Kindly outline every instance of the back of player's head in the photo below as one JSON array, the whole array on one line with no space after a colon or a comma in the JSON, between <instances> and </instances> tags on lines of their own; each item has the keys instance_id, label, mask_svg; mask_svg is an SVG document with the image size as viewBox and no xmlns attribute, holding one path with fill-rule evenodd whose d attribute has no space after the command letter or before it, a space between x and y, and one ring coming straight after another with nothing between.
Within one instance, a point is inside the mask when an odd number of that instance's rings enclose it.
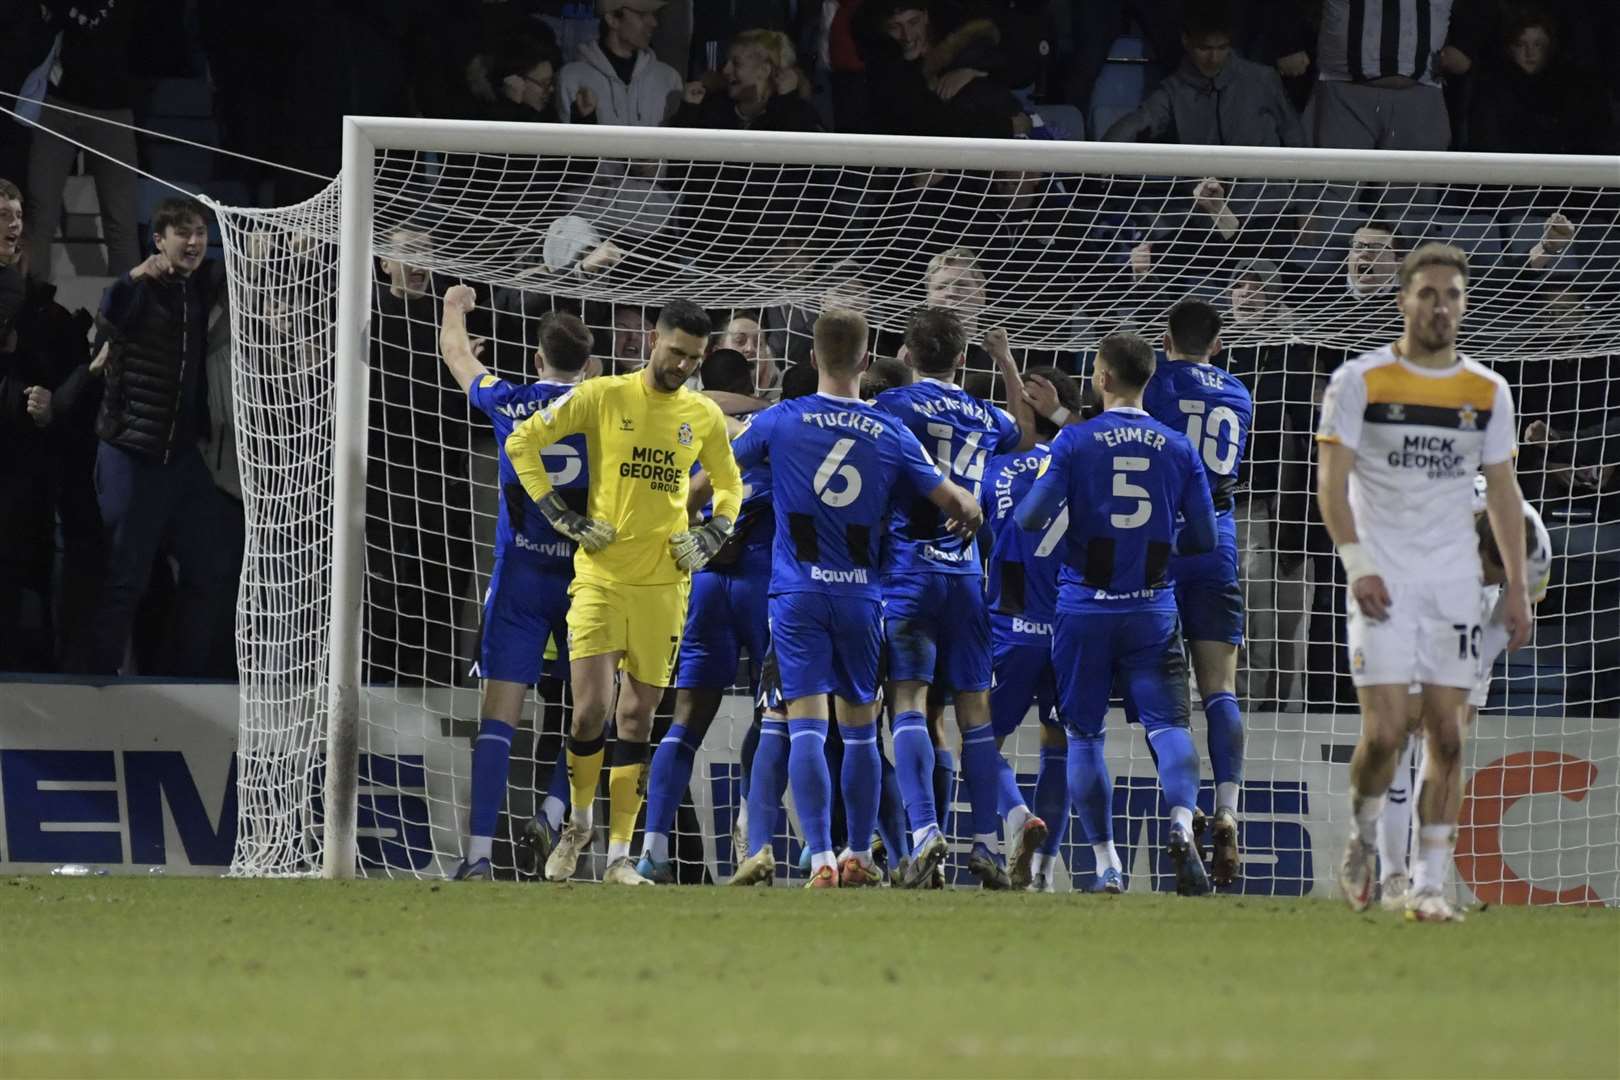
<instances>
[{"instance_id":1,"label":"back of player's head","mask_svg":"<svg viewBox=\"0 0 1620 1080\"><path fill-rule=\"evenodd\" d=\"M1429 241L1419 246L1404 258L1399 268L1399 281L1403 291L1409 286L1419 272L1426 268L1436 266L1452 268L1460 273L1465 284L1469 278L1469 270L1467 256L1462 250L1453 245Z\"/></svg>"},{"instance_id":2,"label":"back of player's head","mask_svg":"<svg viewBox=\"0 0 1620 1080\"><path fill-rule=\"evenodd\" d=\"M154 234L161 236L171 227L182 227L195 223L206 225L208 221L208 213L204 205L196 199L182 196L173 196L160 201L152 212L151 225Z\"/></svg>"},{"instance_id":3,"label":"back of player's head","mask_svg":"<svg viewBox=\"0 0 1620 1080\"><path fill-rule=\"evenodd\" d=\"M561 372L576 372L582 370L590 358L594 344L592 332L578 316L567 312L554 311L545 315L539 323L539 347L546 366Z\"/></svg>"},{"instance_id":4,"label":"back of player's head","mask_svg":"<svg viewBox=\"0 0 1620 1080\"><path fill-rule=\"evenodd\" d=\"M1025 372L1025 379L1037 376L1044 378L1054 387L1060 405L1072 414L1080 414L1084 405L1084 397L1080 385L1069 375L1053 367L1034 367ZM1055 437L1060 429L1045 417L1037 414L1035 420L1037 434L1048 439Z\"/></svg>"},{"instance_id":5,"label":"back of player's head","mask_svg":"<svg viewBox=\"0 0 1620 1080\"><path fill-rule=\"evenodd\" d=\"M813 346L816 367L833 375L847 376L859 372L861 360L866 351L868 338L868 324L863 314L849 309L833 308L822 313L815 322L813 330Z\"/></svg>"},{"instance_id":6,"label":"back of player's head","mask_svg":"<svg viewBox=\"0 0 1620 1080\"><path fill-rule=\"evenodd\" d=\"M790 364L782 376L780 384L781 400L790 400L816 393L819 385L819 375L815 365L804 363Z\"/></svg>"},{"instance_id":7,"label":"back of player's head","mask_svg":"<svg viewBox=\"0 0 1620 1080\"><path fill-rule=\"evenodd\" d=\"M706 339L712 331L712 323L709 315L703 307L688 300L676 299L666 304L660 312L655 326L660 333L679 331Z\"/></svg>"},{"instance_id":8,"label":"back of player's head","mask_svg":"<svg viewBox=\"0 0 1620 1080\"><path fill-rule=\"evenodd\" d=\"M715 390L747 395L754 394L754 366L742 353L733 349L723 348L712 351L704 360L699 371L700 379L704 390Z\"/></svg>"},{"instance_id":9,"label":"back of player's head","mask_svg":"<svg viewBox=\"0 0 1620 1080\"><path fill-rule=\"evenodd\" d=\"M1141 391L1151 379L1156 368L1156 360L1152 346L1142 336L1128 332L1117 332L1102 339L1098 351L1098 362L1104 365L1117 384L1119 389Z\"/></svg>"},{"instance_id":10,"label":"back of player's head","mask_svg":"<svg viewBox=\"0 0 1620 1080\"><path fill-rule=\"evenodd\" d=\"M898 359L890 357L880 357L873 360L870 367L863 377L861 390L863 398L870 400L886 390L908 385L912 382L912 370Z\"/></svg>"},{"instance_id":11,"label":"back of player's head","mask_svg":"<svg viewBox=\"0 0 1620 1080\"><path fill-rule=\"evenodd\" d=\"M914 312L908 322L905 333L905 343L911 366L919 372L935 375L952 373L967 349L967 332L960 318L947 309L935 307L923 307Z\"/></svg>"},{"instance_id":12,"label":"back of player's head","mask_svg":"<svg viewBox=\"0 0 1620 1080\"><path fill-rule=\"evenodd\" d=\"M1222 327L1222 318L1216 308L1203 300L1188 298L1177 302L1168 312L1166 326L1172 349L1183 356L1206 357L1219 337Z\"/></svg>"}]
</instances>

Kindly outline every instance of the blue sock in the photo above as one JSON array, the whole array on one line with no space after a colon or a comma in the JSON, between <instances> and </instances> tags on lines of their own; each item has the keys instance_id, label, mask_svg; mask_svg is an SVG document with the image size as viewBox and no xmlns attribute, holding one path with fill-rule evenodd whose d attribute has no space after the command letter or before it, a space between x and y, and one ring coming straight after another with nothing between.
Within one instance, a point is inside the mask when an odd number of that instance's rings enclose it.
<instances>
[{"instance_id":1,"label":"blue sock","mask_svg":"<svg viewBox=\"0 0 1620 1080\"><path fill-rule=\"evenodd\" d=\"M1027 805L1012 768L998 749L997 786L996 812L999 819L1006 819L1011 812L1018 807Z\"/></svg>"},{"instance_id":2,"label":"blue sock","mask_svg":"<svg viewBox=\"0 0 1620 1080\"><path fill-rule=\"evenodd\" d=\"M881 784L881 769L875 722L865 725L844 727L841 733L844 748L840 780L846 821L847 845L852 850L869 851L876 823Z\"/></svg>"},{"instance_id":3,"label":"blue sock","mask_svg":"<svg viewBox=\"0 0 1620 1080\"><path fill-rule=\"evenodd\" d=\"M1069 795L1067 771L1067 749L1063 746L1042 746L1034 796L1034 811L1048 826L1048 835L1040 850L1042 854L1055 855L1059 850L1069 823Z\"/></svg>"},{"instance_id":4,"label":"blue sock","mask_svg":"<svg viewBox=\"0 0 1620 1080\"><path fill-rule=\"evenodd\" d=\"M961 751L963 776L968 789L971 813L971 827L974 838L995 835L999 829L1000 820L996 810L1000 792L1000 767L1005 769L1005 762L996 743L992 725L984 724L963 733Z\"/></svg>"},{"instance_id":5,"label":"blue sock","mask_svg":"<svg viewBox=\"0 0 1620 1080\"><path fill-rule=\"evenodd\" d=\"M757 718L748 728L740 747L740 783L739 794L741 798L746 799L749 788L749 780L761 733L761 722Z\"/></svg>"},{"instance_id":6,"label":"blue sock","mask_svg":"<svg viewBox=\"0 0 1620 1080\"><path fill-rule=\"evenodd\" d=\"M748 797L747 855L752 855L772 844L787 783L789 750L788 726L785 721L767 720L762 723L761 738L755 755Z\"/></svg>"},{"instance_id":7,"label":"blue sock","mask_svg":"<svg viewBox=\"0 0 1620 1080\"><path fill-rule=\"evenodd\" d=\"M1241 783L1243 774L1244 730L1238 702L1234 694L1222 692L1203 699L1207 725L1207 742L1214 783Z\"/></svg>"},{"instance_id":8,"label":"blue sock","mask_svg":"<svg viewBox=\"0 0 1620 1080\"><path fill-rule=\"evenodd\" d=\"M948 832L948 820L955 798L956 762L953 753L947 749L934 747L934 767L932 775L932 784L937 826L944 832Z\"/></svg>"},{"instance_id":9,"label":"blue sock","mask_svg":"<svg viewBox=\"0 0 1620 1080\"><path fill-rule=\"evenodd\" d=\"M905 805L909 828L914 831L937 824L934 794L935 751L923 713L915 711L898 714L891 725L896 779Z\"/></svg>"},{"instance_id":10,"label":"blue sock","mask_svg":"<svg viewBox=\"0 0 1620 1080\"><path fill-rule=\"evenodd\" d=\"M1199 781L1199 760L1189 730L1179 727L1160 726L1155 730L1149 729L1148 736L1156 747L1161 790L1169 807L1195 808Z\"/></svg>"},{"instance_id":11,"label":"blue sock","mask_svg":"<svg viewBox=\"0 0 1620 1080\"><path fill-rule=\"evenodd\" d=\"M701 742L701 733L677 722L672 725L652 756L647 783L645 831L668 834L672 829L679 804L690 783L696 751Z\"/></svg>"},{"instance_id":12,"label":"blue sock","mask_svg":"<svg viewBox=\"0 0 1620 1080\"><path fill-rule=\"evenodd\" d=\"M499 720L484 718L481 722L473 750L471 772L471 803L469 817L469 834L474 837L493 837L501 808L506 798L513 727Z\"/></svg>"},{"instance_id":13,"label":"blue sock","mask_svg":"<svg viewBox=\"0 0 1620 1080\"><path fill-rule=\"evenodd\" d=\"M1067 779L1070 798L1076 810L1083 840L1091 845L1112 840L1111 797L1111 780L1104 755L1104 738L1102 734L1091 736L1077 735L1071 731L1068 735L1067 760Z\"/></svg>"},{"instance_id":14,"label":"blue sock","mask_svg":"<svg viewBox=\"0 0 1620 1080\"><path fill-rule=\"evenodd\" d=\"M790 719L787 726L791 742L788 767L795 805L808 848L814 855L831 852L831 782L826 759L826 728L829 721L816 719Z\"/></svg>"},{"instance_id":15,"label":"blue sock","mask_svg":"<svg viewBox=\"0 0 1620 1080\"><path fill-rule=\"evenodd\" d=\"M905 810L894 768L887 758L880 753L880 794L877 827L887 850L888 866L896 866L900 857L910 856L910 836L905 817Z\"/></svg>"}]
</instances>

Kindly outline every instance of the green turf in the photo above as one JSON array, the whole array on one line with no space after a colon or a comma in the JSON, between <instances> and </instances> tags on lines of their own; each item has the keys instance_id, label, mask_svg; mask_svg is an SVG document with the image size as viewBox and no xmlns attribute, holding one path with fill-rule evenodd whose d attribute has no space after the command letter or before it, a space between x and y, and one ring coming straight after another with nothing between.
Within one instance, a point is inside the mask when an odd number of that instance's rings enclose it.
<instances>
[{"instance_id":1,"label":"green turf","mask_svg":"<svg viewBox=\"0 0 1620 1080\"><path fill-rule=\"evenodd\" d=\"M0 881L0 1075L325 1075L1050 1076L1105 1075L1610 1076L1620 1073L1620 919L1613 911L1488 909L1461 926L1417 926L1319 901L877 892L837 894L708 888L617 889L583 886L31 878Z\"/></svg>"}]
</instances>

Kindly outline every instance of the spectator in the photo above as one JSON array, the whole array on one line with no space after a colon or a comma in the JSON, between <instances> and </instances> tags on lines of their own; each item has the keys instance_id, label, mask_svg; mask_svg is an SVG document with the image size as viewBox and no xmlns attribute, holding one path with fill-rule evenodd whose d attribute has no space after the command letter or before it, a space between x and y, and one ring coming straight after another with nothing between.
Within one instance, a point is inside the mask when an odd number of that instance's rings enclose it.
<instances>
[{"instance_id":1,"label":"spectator","mask_svg":"<svg viewBox=\"0 0 1620 1080\"><path fill-rule=\"evenodd\" d=\"M1571 67L1550 14L1535 8L1523 10L1506 25L1500 54L1480 67L1469 112L1465 144L1468 149L1484 152L1561 154L1605 152L1611 123L1603 92Z\"/></svg>"},{"instance_id":2,"label":"spectator","mask_svg":"<svg viewBox=\"0 0 1620 1080\"><path fill-rule=\"evenodd\" d=\"M734 350L747 359L754 368L754 388L747 393L763 394L777 388L781 377L781 369L773 353L758 312L737 310L732 312L718 338L719 348Z\"/></svg>"},{"instance_id":3,"label":"spectator","mask_svg":"<svg viewBox=\"0 0 1620 1080\"><path fill-rule=\"evenodd\" d=\"M560 52L550 34L524 33L503 40L489 53L476 55L466 69L467 90L472 100L471 118L504 121L536 121L555 122L561 119L556 98L557 74L562 65ZM596 103L590 87L582 86L576 89L571 111L574 122L595 122ZM538 30L546 31L544 24L538 24Z\"/></svg>"},{"instance_id":4,"label":"spectator","mask_svg":"<svg viewBox=\"0 0 1620 1080\"><path fill-rule=\"evenodd\" d=\"M573 121L574 104L581 89L588 90L597 103L596 121L610 125L659 126L669 118L680 100L683 79L675 69L657 59L649 46L666 0L597 0L597 11L602 20L599 41L580 46L578 59L564 66L558 81L558 109L564 122Z\"/></svg>"},{"instance_id":5,"label":"spectator","mask_svg":"<svg viewBox=\"0 0 1620 1080\"><path fill-rule=\"evenodd\" d=\"M635 305L617 305L613 315L612 354L609 374L623 374L640 370L646 363L650 355L651 345L651 335L655 328L655 320L649 316L645 309Z\"/></svg>"},{"instance_id":6,"label":"spectator","mask_svg":"<svg viewBox=\"0 0 1620 1080\"><path fill-rule=\"evenodd\" d=\"M1320 76L1310 104L1309 121L1315 146L1352 149L1445 150L1451 139L1449 116L1439 81L1444 74L1460 74L1470 63L1456 48L1446 48L1453 0L1324 0L1317 49Z\"/></svg>"},{"instance_id":7,"label":"spectator","mask_svg":"<svg viewBox=\"0 0 1620 1080\"><path fill-rule=\"evenodd\" d=\"M1233 54L1231 20L1221 5L1189 6L1183 20L1181 41L1185 55L1179 67L1134 110L1114 123L1102 137L1108 141L1166 142L1191 144L1304 147L1306 139L1298 117L1276 71Z\"/></svg>"},{"instance_id":8,"label":"spectator","mask_svg":"<svg viewBox=\"0 0 1620 1080\"><path fill-rule=\"evenodd\" d=\"M791 38L795 36L792 9L796 6L808 8L808 4L796 5L784 0L708 0L694 4L690 63L688 69L693 79L717 71L724 65L727 42L739 31L744 32L759 30L779 32Z\"/></svg>"},{"instance_id":9,"label":"spectator","mask_svg":"<svg viewBox=\"0 0 1620 1080\"><path fill-rule=\"evenodd\" d=\"M832 5L824 2L822 7L823 25L818 40L820 52L819 60L827 75L834 129L843 133L865 133L869 131L869 102L865 67L856 35L855 16L864 0L833 0Z\"/></svg>"},{"instance_id":10,"label":"spectator","mask_svg":"<svg viewBox=\"0 0 1620 1080\"><path fill-rule=\"evenodd\" d=\"M818 131L823 128L818 113L800 90L803 85L793 45L787 35L771 30L746 30L732 39L720 77L689 82L684 88L683 101L669 123L678 126L723 129L752 129L772 131ZM723 96L711 85L711 81L725 88Z\"/></svg>"},{"instance_id":11,"label":"spectator","mask_svg":"<svg viewBox=\"0 0 1620 1080\"><path fill-rule=\"evenodd\" d=\"M861 54L867 72L872 131L877 133L1000 138L1028 135L1033 124L1009 89L991 78L988 71L1000 63L994 54L1001 37L992 19L972 19L951 28L933 17L936 0L869 0L859 9Z\"/></svg>"},{"instance_id":12,"label":"spectator","mask_svg":"<svg viewBox=\"0 0 1620 1080\"><path fill-rule=\"evenodd\" d=\"M43 7L50 27L62 33L61 52L30 154L28 184L28 217L35 225L30 231L30 273L48 282L52 277L51 245L61 216L65 183L82 144L97 152L86 154L86 165L95 181L110 275L127 275L140 259L136 228L136 153L132 107L134 91L130 70L129 49L137 6L121 0L90 0L83 10L72 0L50 0ZM80 117L53 108L51 104L88 115Z\"/></svg>"},{"instance_id":13,"label":"spectator","mask_svg":"<svg viewBox=\"0 0 1620 1080\"><path fill-rule=\"evenodd\" d=\"M699 387L705 391L716 391L750 397L753 393L753 363L736 349L720 348L712 351L705 357L698 371Z\"/></svg>"},{"instance_id":14,"label":"spectator","mask_svg":"<svg viewBox=\"0 0 1620 1080\"><path fill-rule=\"evenodd\" d=\"M97 424L96 482L102 521L107 533L107 573L89 668L96 674L116 674L123 663L136 610L160 550L170 553L179 565L174 624L157 654L160 674L184 676L229 676L235 590L240 568L219 538L228 535L227 512L198 448L210 432L206 358L208 317L223 285L223 266L208 258L205 208L189 198L170 198L159 204L153 215L154 254L110 285L102 303L103 344L94 366L105 378Z\"/></svg>"}]
</instances>

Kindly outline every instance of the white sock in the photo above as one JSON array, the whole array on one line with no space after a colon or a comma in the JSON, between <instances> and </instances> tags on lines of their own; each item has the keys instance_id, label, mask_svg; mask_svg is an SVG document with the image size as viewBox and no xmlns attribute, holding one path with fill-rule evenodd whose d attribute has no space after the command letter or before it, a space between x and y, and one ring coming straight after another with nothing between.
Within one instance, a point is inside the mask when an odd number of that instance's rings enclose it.
<instances>
[{"instance_id":1,"label":"white sock","mask_svg":"<svg viewBox=\"0 0 1620 1080\"><path fill-rule=\"evenodd\" d=\"M1387 791L1376 829L1376 840L1380 864L1380 879L1387 882L1396 873L1408 873L1408 861L1413 807L1415 803L1415 794L1412 790L1412 766L1416 751L1416 739L1409 738L1398 763L1394 780Z\"/></svg>"},{"instance_id":2,"label":"white sock","mask_svg":"<svg viewBox=\"0 0 1620 1080\"><path fill-rule=\"evenodd\" d=\"M664 862L669 860L669 837L665 833L647 832L644 837L643 856L655 862Z\"/></svg>"},{"instance_id":3,"label":"white sock","mask_svg":"<svg viewBox=\"0 0 1620 1080\"><path fill-rule=\"evenodd\" d=\"M1223 782L1216 785L1216 811L1227 810L1235 815L1237 810L1240 786L1237 782Z\"/></svg>"},{"instance_id":4,"label":"white sock","mask_svg":"<svg viewBox=\"0 0 1620 1080\"><path fill-rule=\"evenodd\" d=\"M992 832L987 834L973 834L973 843L976 845L982 844L995 853L999 848L997 836Z\"/></svg>"},{"instance_id":5,"label":"white sock","mask_svg":"<svg viewBox=\"0 0 1620 1080\"><path fill-rule=\"evenodd\" d=\"M547 796L542 803L541 815L554 830L561 827L567 808L563 800L555 796Z\"/></svg>"},{"instance_id":6,"label":"white sock","mask_svg":"<svg viewBox=\"0 0 1620 1080\"><path fill-rule=\"evenodd\" d=\"M1031 872L1033 876L1038 876L1048 872L1053 860L1052 856L1037 851L1031 857Z\"/></svg>"},{"instance_id":7,"label":"white sock","mask_svg":"<svg viewBox=\"0 0 1620 1080\"><path fill-rule=\"evenodd\" d=\"M1192 837L1192 826L1193 810L1188 807L1172 807L1171 812L1172 826L1181 828L1188 837Z\"/></svg>"},{"instance_id":8,"label":"white sock","mask_svg":"<svg viewBox=\"0 0 1620 1080\"><path fill-rule=\"evenodd\" d=\"M1419 827L1418 850L1413 883L1414 891L1441 890L1446 886L1447 864L1452 848L1453 825L1423 825Z\"/></svg>"},{"instance_id":9,"label":"white sock","mask_svg":"<svg viewBox=\"0 0 1620 1080\"><path fill-rule=\"evenodd\" d=\"M736 813L736 831L746 838L748 817L746 799L739 806Z\"/></svg>"},{"instance_id":10,"label":"white sock","mask_svg":"<svg viewBox=\"0 0 1620 1080\"><path fill-rule=\"evenodd\" d=\"M474 863L481 859L491 858L492 844L492 838L473 836L468 838L465 860L469 864Z\"/></svg>"},{"instance_id":11,"label":"white sock","mask_svg":"<svg viewBox=\"0 0 1620 1080\"><path fill-rule=\"evenodd\" d=\"M1111 868L1117 871L1122 870L1122 864L1118 856L1115 844L1111 841L1092 844L1097 870L1100 874L1105 868ZM1189 834L1190 832L1190 816L1189 818Z\"/></svg>"},{"instance_id":12,"label":"white sock","mask_svg":"<svg viewBox=\"0 0 1620 1080\"><path fill-rule=\"evenodd\" d=\"M1362 843L1370 845L1376 842L1377 824L1385 802L1383 794L1367 797L1352 794L1352 805L1356 834Z\"/></svg>"},{"instance_id":13,"label":"white sock","mask_svg":"<svg viewBox=\"0 0 1620 1080\"><path fill-rule=\"evenodd\" d=\"M831 868L836 871L836 859L832 851L811 854L811 871L813 875L824 867Z\"/></svg>"},{"instance_id":14,"label":"white sock","mask_svg":"<svg viewBox=\"0 0 1620 1080\"><path fill-rule=\"evenodd\" d=\"M1006 835L1010 841L1022 829L1024 825L1033 815L1027 806L1021 805L1012 809L1006 816Z\"/></svg>"},{"instance_id":15,"label":"white sock","mask_svg":"<svg viewBox=\"0 0 1620 1080\"><path fill-rule=\"evenodd\" d=\"M938 826L934 824L931 824L922 828L913 830L912 835L912 846L914 850L920 846L930 835L939 831Z\"/></svg>"},{"instance_id":16,"label":"white sock","mask_svg":"<svg viewBox=\"0 0 1620 1080\"><path fill-rule=\"evenodd\" d=\"M571 807L569 827L576 830L589 832L593 827L593 807L589 805L583 807L577 806Z\"/></svg>"},{"instance_id":17,"label":"white sock","mask_svg":"<svg viewBox=\"0 0 1620 1080\"><path fill-rule=\"evenodd\" d=\"M628 841L610 841L607 854L607 860L610 865L619 858L629 859L630 849Z\"/></svg>"},{"instance_id":18,"label":"white sock","mask_svg":"<svg viewBox=\"0 0 1620 1080\"><path fill-rule=\"evenodd\" d=\"M838 862L851 857L855 858L865 867L873 867L873 850L869 847L863 850L846 849L838 858Z\"/></svg>"}]
</instances>

